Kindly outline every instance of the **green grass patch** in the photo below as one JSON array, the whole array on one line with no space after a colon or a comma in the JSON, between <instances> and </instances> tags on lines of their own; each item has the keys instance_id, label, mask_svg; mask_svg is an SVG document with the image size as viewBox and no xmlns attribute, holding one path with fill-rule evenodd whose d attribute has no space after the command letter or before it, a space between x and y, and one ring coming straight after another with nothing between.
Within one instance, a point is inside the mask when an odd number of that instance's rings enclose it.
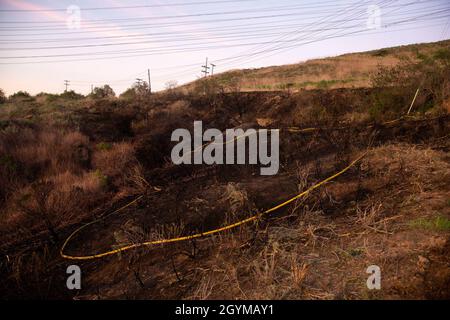
<instances>
[{"instance_id":1,"label":"green grass patch","mask_svg":"<svg viewBox=\"0 0 450 320\"><path fill-rule=\"evenodd\" d=\"M354 247L356 248L350 248L343 250L342 249L342 254L343 254L347 257L355 258L363 256L365 254L365 250L364 249L359 247Z\"/></svg>"},{"instance_id":2,"label":"green grass patch","mask_svg":"<svg viewBox=\"0 0 450 320\"><path fill-rule=\"evenodd\" d=\"M353 248L348 251L350 252L348 252L350 256L355 257L362 255L364 252L364 250L360 248Z\"/></svg>"},{"instance_id":3,"label":"green grass patch","mask_svg":"<svg viewBox=\"0 0 450 320\"><path fill-rule=\"evenodd\" d=\"M409 223L410 226L416 228L420 228L429 230L440 231L450 231L450 221L447 217L441 216L437 216L439 217L425 219L427 218L421 218L413 220Z\"/></svg>"},{"instance_id":4,"label":"green grass patch","mask_svg":"<svg viewBox=\"0 0 450 320\"><path fill-rule=\"evenodd\" d=\"M101 151L105 151L113 149L112 148L112 144L110 143L105 142L102 142L98 143L96 147L97 147L97 150Z\"/></svg>"},{"instance_id":5,"label":"green grass patch","mask_svg":"<svg viewBox=\"0 0 450 320\"><path fill-rule=\"evenodd\" d=\"M275 89L280 90L284 90L292 88L300 89L304 89L308 87L314 87L318 89L327 89L333 85L350 83L355 81L355 79L336 79L332 80L322 80L317 82L311 81L307 81L299 83L278 83L273 86ZM263 87L263 85L260 86Z\"/></svg>"},{"instance_id":6,"label":"green grass patch","mask_svg":"<svg viewBox=\"0 0 450 320\"><path fill-rule=\"evenodd\" d=\"M109 182L109 180L108 176L104 175L101 171L97 169L94 173L95 176L99 179L101 187L103 188L108 186Z\"/></svg>"},{"instance_id":7,"label":"green grass patch","mask_svg":"<svg viewBox=\"0 0 450 320\"><path fill-rule=\"evenodd\" d=\"M256 85L256 89L263 90L272 90L272 85L264 84L260 84L262 85Z\"/></svg>"}]
</instances>

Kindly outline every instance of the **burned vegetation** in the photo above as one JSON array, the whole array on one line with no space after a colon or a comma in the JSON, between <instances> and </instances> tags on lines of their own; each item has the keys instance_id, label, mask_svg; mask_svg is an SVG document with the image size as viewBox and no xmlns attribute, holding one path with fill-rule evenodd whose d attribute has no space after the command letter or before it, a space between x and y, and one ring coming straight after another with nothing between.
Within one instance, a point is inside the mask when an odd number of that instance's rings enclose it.
<instances>
[{"instance_id":1,"label":"burned vegetation","mask_svg":"<svg viewBox=\"0 0 450 320\"><path fill-rule=\"evenodd\" d=\"M450 182L449 57L441 51L425 59L410 60L373 74L371 86L352 88L242 92L237 86L225 86L214 78L199 81L193 88L180 88L150 95L116 98L101 96L79 98L45 95L4 99L0 105L0 291L3 298L78 299L378 299L448 299L450 295ZM169 157L174 144L170 136L176 128L190 128L195 120L202 120L205 127L223 130L230 128L280 128L279 173L273 176L261 176L256 165L174 165ZM334 179L286 205L240 226L207 236L177 242L143 246L138 244L193 235L228 226L268 210L342 170L363 153L363 158ZM64 246L64 254L71 256L88 256L136 245L133 249L98 258L76 261L83 271L83 289L72 291L66 289L66 267L74 262L62 257L60 250L68 237L80 226L85 226ZM383 274L382 290L368 290L366 268L378 264ZM411 102L418 87L420 93L411 108Z\"/></svg>"}]
</instances>

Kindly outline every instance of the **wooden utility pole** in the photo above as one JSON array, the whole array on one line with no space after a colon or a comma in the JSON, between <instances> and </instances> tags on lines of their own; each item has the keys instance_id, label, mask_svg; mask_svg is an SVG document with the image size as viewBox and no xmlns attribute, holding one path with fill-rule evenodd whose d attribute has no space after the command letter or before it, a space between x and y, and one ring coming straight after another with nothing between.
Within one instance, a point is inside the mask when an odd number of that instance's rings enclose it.
<instances>
[{"instance_id":1,"label":"wooden utility pole","mask_svg":"<svg viewBox=\"0 0 450 320\"><path fill-rule=\"evenodd\" d=\"M65 92L67 92L69 84L70 84L70 81L68 80L64 80L65 90Z\"/></svg>"},{"instance_id":2,"label":"wooden utility pole","mask_svg":"<svg viewBox=\"0 0 450 320\"><path fill-rule=\"evenodd\" d=\"M148 86L149 94L151 94L151 82L150 73L150 69L148 69Z\"/></svg>"},{"instance_id":3,"label":"wooden utility pole","mask_svg":"<svg viewBox=\"0 0 450 320\"><path fill-rule=\"evenodd\" d=\"M204 77L207 77L209 73L208 69L210 69L210 67L208 65L208 58L206 58L206 62L204 66L202 66L202 72L204 75Z\"/></svg>"}]
</instances>

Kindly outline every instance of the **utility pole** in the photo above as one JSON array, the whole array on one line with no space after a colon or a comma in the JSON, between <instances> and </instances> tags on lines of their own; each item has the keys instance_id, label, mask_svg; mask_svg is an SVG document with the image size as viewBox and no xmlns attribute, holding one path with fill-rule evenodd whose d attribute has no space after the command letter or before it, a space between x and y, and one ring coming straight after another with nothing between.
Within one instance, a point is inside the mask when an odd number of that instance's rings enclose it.
<instances>
[{"instance_id":1,"label":"utility pole","mask_svg":"<svg viewBox=\"0 0 450 320\"><path fill-rule=\"evenodd\" d=\"M209 73L208 69L210 69L210 67L208 65L208 58L206 58L206 62L204 66L202 66L202 72L204 75L204 77L207 77Z\"/></svg>"},{"instance_id":2,"label":"utility pole","mask_svg":"<svg viewBox=\"0 0 450 320\"><path fill-rule=\"evenodd\" d=\"M211 76L215 75L214 74L214 68L217 66L215 64L211 63L210 62L211 68Z\"/></svg>"},{"instance_id":3,"label":"utility pole","mask_svg":"<svg viewBox=\"0 0 450 320\"><path fill-rule=\"evenodd\" d=\"M91 83L91 94L93 94L93 85Z\"/></svg>"},{"instance_id":4,"label":"utility pole","mask_svg":"<svg viewBox=\"0 0 450 320\"><path fill-rule=\"evenodd\" d=\"M70 81L68 80L64 80L65 90L65 92L67 92Z\"/></svg>"},{"instance_id":5,"label":"utility pole","mask_svg":"<svg viewBox=\"0 0 450 320\"><path fill-rule=\"evenodd\" d=\"M148 86L149 94L151 94L151 82L150 73L150 69L148 69Z\"/></svg>"}]
</instances>

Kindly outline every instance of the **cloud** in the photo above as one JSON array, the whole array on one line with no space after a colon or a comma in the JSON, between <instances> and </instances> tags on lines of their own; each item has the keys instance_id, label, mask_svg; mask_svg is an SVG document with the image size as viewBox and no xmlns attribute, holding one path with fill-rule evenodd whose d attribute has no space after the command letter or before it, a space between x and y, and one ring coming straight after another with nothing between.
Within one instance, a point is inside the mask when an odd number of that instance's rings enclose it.
<instances>
[{"instance_id":1,"label":"cloud","mask_svg":"<svg viewBox=\"0 0 450 320\"><path fill-rule=\"evenodd\" d=\"M14 0L3 0L4 3L8 5L17 9L24 10L38 10L42 12L36 12L37 15L41 15L51 19L52 20L65 22L67 18L59 13L50 11L42 11L40 10L45 10L49 8L36 4L24 1Z\"/></svg>"},{"instance_id":2,"label":"cloud","mask_svg":"<svg viewBox=\"0 0 450 320\"><path fill-rule=\"evenodd\" d=\"M48 20L56 21L65 23L67 21L68 17L65 12L45 11L49 9L48 7L26 1L18 0L3 0L4 4L6 4L14 8L25 10L29 10L38 11L33 13L35 15L40 18L44 17ZM84 31L86 31L102 36L126 36L130 34L122 30L117 24L111 23L92 23L84 22L81 19L82 27L85 27ZM83 14L82 7L81 9L81 14Z\"/></svg>"}]
</instances>

